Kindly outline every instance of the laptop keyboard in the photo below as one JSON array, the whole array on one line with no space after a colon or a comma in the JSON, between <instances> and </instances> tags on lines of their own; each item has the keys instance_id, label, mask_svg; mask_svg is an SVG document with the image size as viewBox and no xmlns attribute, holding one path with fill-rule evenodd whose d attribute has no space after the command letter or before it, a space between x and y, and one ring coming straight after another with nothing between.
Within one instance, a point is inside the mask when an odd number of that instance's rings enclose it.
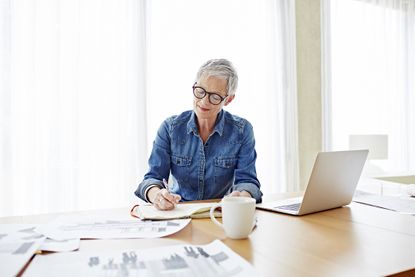
<instances>
[{"instance_id":1,"label":"laptop keyboard","mask_svg":"<svg viewBox=\"0 0 415 277\"><path fill-rule=\"evenodd\" d=\"M298 211L300 207L301 203L293 203L295 204L284 205L278 206L274 208L281 209L294 211Z\"/></svg>"}]
</instances>

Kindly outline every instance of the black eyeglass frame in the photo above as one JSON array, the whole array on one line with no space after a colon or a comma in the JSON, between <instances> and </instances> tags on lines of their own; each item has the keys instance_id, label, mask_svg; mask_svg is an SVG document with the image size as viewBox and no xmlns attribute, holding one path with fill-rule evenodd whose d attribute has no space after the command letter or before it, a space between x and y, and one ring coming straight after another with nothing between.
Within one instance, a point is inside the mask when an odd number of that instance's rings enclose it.
<instances>
[{"instance_id":1,"label":"black eyeglass frame","mask_svg":"<svg viewBox=\"0 0 415 277\"><path fill-rule=\"evenodd\" d=\"M196 87L197 82L196 81L192 87L193 91L193 94L196 98L201 99L202 99L207 95L209 96L208 99L210 103L214 105L218 105L222 103L229 95L228 94L224 97L223 97L219 94L214 92L210 92L206 91L203 87L197 86ZM211 99L212 94L213 96L217 96L222 100L218 103L213 103ZM204 91L204 95L201 97L197 96L195 92L195 89L200 89Z\"/></svg>"}]
</instances>

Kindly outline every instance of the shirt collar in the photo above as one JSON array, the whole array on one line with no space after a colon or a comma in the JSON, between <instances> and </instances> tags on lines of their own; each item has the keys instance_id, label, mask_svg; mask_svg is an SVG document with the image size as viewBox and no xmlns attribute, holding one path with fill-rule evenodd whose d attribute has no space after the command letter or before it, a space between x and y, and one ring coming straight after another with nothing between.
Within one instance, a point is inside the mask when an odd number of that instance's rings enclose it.
<instances>
[{"instance_id":1,"label":"shirt collar","mask_svg":"<svg viewBox=\"0 0 415 277\"><path fill-rule=\"evenodd\" d=\"M224 127L225 119L223 108L219 113L216 120L215 127L212 133L218 132L217 133L221 136L222 136ZM195 134L199 134L196 121L197 120L195 112L193 111L189 120L187 124L187 132L188 134L192 132Z\"/></svg>"}]
</instances>

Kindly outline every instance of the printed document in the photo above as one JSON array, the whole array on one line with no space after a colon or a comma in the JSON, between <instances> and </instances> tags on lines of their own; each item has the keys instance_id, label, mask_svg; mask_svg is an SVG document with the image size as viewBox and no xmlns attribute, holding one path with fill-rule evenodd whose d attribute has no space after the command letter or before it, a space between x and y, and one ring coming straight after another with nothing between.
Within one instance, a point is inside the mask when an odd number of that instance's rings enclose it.
<instances>
[{"instance_id":1,"label":"printed document","mask_svg":"<svg viewBox=\"0 0 415 277\"><path fill-rule=\"evenodd\" d=\"M40 235L34 231L35 226L30 226L23 224L0 224L0 276L16 276L38 249L45 239L44 235Z\"/></svg>"},{"instance_id":2,"label":"printed document","mask_svg":"<svg viewBox=\"0 0 415 277\"><path fill-rule=\"evenodd\" d=\"M390 210L398 212L405 214L410 214L415 215L415 198L409 197L403 198L395 196L383 196L361 191L356 191L353 200L355 202L373 206Z\"/></svg>"},{"instance_id":3,"label":"printed document","mask_svg":"<svg viewBox=\"0 0 415 277\"><path fill-rule=\"evenodd\" d=\"M216 240L208 245L182 245L168 246L146 249L129 249L119 251L101 252L82 252L60 253L45 255L37 255L33 260L25 273L26 276L59 276L63 277L82 276L173 276L188 277L193 276L197 277L240 276L252 277L258 275L253 267L246 261L220 241Z\"/></svg>"},{"instance_id":4,"label":"printed document","mask_svg":"<svg viewBox=\"0 0 415 277\"><path fill-rule=\"evenodd\" d=\"M130 238L157 238L167 236L175 233L186 227L190 220L188 219L161 221L144 221L129 217L127 218L122 216L118 217L113 215L112 216L96 215L78 215L76 216L68 215L58 217L55 221L38 227L36 231L50 238L57 240L71 239L75 238L88 239L107 239Z\"/></svg>"}]
</instances>

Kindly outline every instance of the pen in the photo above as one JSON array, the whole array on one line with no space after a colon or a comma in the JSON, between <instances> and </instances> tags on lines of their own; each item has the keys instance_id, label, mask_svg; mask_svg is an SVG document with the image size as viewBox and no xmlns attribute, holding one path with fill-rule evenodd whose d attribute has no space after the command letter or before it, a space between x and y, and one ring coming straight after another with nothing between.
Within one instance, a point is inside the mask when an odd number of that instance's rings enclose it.
<instances>
[{"instance_id":1,"label":"pen","mask_svg":"<svg viewBox=\"0 0 415 277\"><path fill-rule=\"evenodd\" d=\"M165 178L164 177L162 181L164 186L166 190L170 193L170 189L168 184Z\"/></svg>"},{"instance_id":2,"label":"pen","mask_svg":"<svg viewBox=\"0 0 415 277\"><path fill-rule=\"evenodd\" d=\"M168 192L169 193L171 193L169 184L167 182L165 178L164 177L162 181L165 188ZM172 202L175 207L176 205L177 204L179 200L175 197L174 198L174 202ZM170 199L169 201L171 202Z\"/></svg>"}]
</instances>

